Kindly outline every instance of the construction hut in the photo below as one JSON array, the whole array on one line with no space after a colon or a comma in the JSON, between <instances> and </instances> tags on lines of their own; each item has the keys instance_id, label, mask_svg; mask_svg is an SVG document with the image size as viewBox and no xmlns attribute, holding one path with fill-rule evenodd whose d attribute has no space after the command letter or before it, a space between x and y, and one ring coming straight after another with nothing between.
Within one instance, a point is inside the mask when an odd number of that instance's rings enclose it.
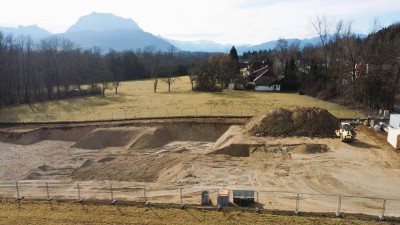
<instances>
[{"instance_id":1,"label":"construction hut","mask_svg":"<svg viewBox=\"0 0 400 225\"><path fill-rule=\"evenodd\" d=\"M221 206L222 207L228 207L229 205L229 193L230 191L226 189L221 189L218 194L217 201L217 205Z\"/></svg>"},{"instance_id":2,"label":"construction hut","mask_svg":"<svg viewBox=\"0 0 400 225\"><path fill-rule=\"evenodd\" d=\"M233 190L233 201L236 205L241 206L247 206L254 203L255 202L254 193L256 191L252 190Z\"/></svg>"}]
</instances>

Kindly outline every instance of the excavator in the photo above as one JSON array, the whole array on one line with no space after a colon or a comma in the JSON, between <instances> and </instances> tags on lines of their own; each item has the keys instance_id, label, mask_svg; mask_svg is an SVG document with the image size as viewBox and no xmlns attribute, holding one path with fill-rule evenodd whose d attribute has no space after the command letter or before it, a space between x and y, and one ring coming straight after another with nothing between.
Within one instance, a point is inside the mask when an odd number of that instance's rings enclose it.
<instances>
[{"instance_id":1,"label":"excavator","mask_svg":"<svg viewBox=\"0 0 400 225\"><path fill-rule=\"evenodd\" d=\"M336 136L340 138L342 142L352 142L354 139L353 129L349 122L341 122L339 130L335 130Z\"/></svg>"}]
</instances>

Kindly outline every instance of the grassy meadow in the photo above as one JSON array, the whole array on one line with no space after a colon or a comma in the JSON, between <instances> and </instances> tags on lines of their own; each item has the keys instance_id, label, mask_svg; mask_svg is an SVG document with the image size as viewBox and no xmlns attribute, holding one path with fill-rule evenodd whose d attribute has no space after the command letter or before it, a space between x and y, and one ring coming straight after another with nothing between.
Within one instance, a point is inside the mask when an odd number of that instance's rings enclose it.
<instances>
[{"instance_id":1,"label":"grassy meadow","mask_svg":"<svg viewBox=\"0 0 400 225\"><path fill-rule=\"evenodd\" d=\"M31 104L17 105L2 109L0 117L1 121L37 122L46 121L76 121L132 118L178 116L215 116L219 115L226 116L256 115L264 112L270 109L283 108L291 109L297 107L318 107L327 109L336 116L342 118L353 118L364 117L363 113L358 111L346 108L337 104L316 99L308 96L291 93L243 91L227 90L217 93L192 92L189 77L181 77L171 85L171 92L168 92L168 85L159 81L158 86L157 93L153 93L153 85L152 80L146 80L123 82L118 90L118 94L115 94L114 90L106 90L106 97L96 96L49 101Z\"/></svg>"}]
</instances>

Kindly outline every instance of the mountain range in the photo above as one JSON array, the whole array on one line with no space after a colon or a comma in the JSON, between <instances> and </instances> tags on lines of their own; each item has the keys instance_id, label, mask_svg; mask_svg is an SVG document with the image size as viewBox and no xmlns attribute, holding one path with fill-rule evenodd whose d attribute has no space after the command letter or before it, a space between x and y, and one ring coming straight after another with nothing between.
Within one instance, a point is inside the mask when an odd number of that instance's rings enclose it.
<instances>
[{"instance_id":1,"label":"mountain range","mask_svg":"<svg viewBox=\"0 0 400 225\"><path fill-rule=\"evenodd\" d=\"M19 26L16 28L0 27L0 29L5 35L12 33L15 37L22 34L31 36L36 42L49 36L55 36L68 38L79 46L85 49L96 47L100 48L104 53L112 49L119 51L127 50L131 49L135 50L140 48L144 48L148 46L154 46L158 49L165 51L172 45L182 51L189 51L194 52L198 51L205 52L228 52L233 45L227 44L221 44L211 41L206 40L196 41L182 41L169 39L143 31L135 21L131 19L127 19L116 16L110 13L98 13L94 12L88 15L83 16L64 33L57 34L53 34L35 25L27 26ZM254 51L274 49L277 43L277 39L256 45L243 45L235 46L239 55L248 51ZM298 40L301 48L308 44L315 45L319 43L319 37L308 39L286 39L289 44ZM366 35L362 35L359 37L366 37Z\"/></svg>"}]
</instances>

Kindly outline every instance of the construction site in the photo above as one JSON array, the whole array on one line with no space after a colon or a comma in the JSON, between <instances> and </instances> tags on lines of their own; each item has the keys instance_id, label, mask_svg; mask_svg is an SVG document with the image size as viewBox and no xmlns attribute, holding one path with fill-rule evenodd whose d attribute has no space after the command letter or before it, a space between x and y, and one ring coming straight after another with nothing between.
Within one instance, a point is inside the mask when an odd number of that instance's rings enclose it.
<instances>
[{"instance_id":1,"label":"construction site","mask_svg":"<svg viewBox=\"0 0 400 225\"><path fill-rule=\"evenodd\" d=\"M110 183L114 188L114 197L118 200L200 205L202 191L209 190L210 206L216 206L219 190L249 190L257 194L255 202L257 208L275 210L298 210L295 192L298 199L307 195L301 210L313 212L338 211L338 196L347 196L348 201L343 200L341 208L347 212L380 215L383 207L386 215L400 217L400 194L397 190L400 185L400 157L398 152L388 144L382 135L361 124L353 126L356 134L353 142L343 142L334 135L341 121L322 108L298 108L293 110L278 109L250 118L215 118L176 118L79 123L41 124L3 124L0 129L0 198L7 199L18 197L15 191L16 180L20 182L19 194L24 195L25 199L38 199L45 195L44 184L52 184L50 194L57 199L76 199L77 183L81 184L83 198L104 199L110 198ZM144 187L148 193L142 197ZM231 196L230 204L236 205Z\"/></svg>"}]
</instances>

